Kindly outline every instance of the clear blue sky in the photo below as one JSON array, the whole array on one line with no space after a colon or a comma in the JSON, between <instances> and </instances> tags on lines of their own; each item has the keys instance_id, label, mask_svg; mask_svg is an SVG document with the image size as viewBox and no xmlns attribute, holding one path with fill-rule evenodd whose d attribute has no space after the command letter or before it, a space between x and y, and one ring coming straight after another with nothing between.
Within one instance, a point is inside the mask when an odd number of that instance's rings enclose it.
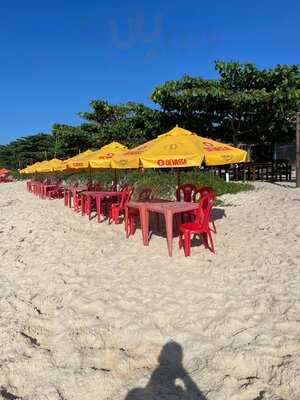
<instances>
[{"instance_id":1,"label":"clear blue sky","mask_svg":"<svg viewBox=\"0 0 300 400\"><path fill-rule=\"evenodd\" d=\"M262 67L274 66L279 63L300 63L300 0L273 1L255 0L250 1L232 0L205 1L199 0L129 0L125 1L77 0L0 0L0 66L1 70L0 79L1 86L0 103L0 144L4 144L18 137L39 132L49 132L54 122L73 124L81 123L76 112L87 110L90 100L100 98L115 102L138 101L150 104L149 95L155 86L167 80L180 78L184 73L206 77L215 77L213 61L217 59L251 61Z\"/></svg>"}]
</instances>

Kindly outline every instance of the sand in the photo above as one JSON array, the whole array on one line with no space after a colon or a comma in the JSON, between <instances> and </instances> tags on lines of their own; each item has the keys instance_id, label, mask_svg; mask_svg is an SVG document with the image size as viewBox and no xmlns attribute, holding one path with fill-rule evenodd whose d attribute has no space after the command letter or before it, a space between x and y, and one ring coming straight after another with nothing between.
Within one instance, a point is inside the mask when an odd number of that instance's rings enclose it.
<instances>
[{"instance_id":1,"label":"sand","mask_svg":"<svg viewBox=\"0 0 300 400\"><path fill-rule=\"evenodd\" d=\"M267 400L300 400L300 190L272 184L256 184L256 191L225 196L217 214L221 217L216 222L218 233L214 236L217 254L213 255L202 247L192 247L192 258L185 258L175 242L173 259L168 257L164 237L153 236L149 247L143 247L139 229L134 237L126 240L123 226L100 224L83 217L64 207L62 200L43 201L26 192L24 183L0 184L0 398L31 400L132 400L136 399Z\"/></svg>"}]
</instances>

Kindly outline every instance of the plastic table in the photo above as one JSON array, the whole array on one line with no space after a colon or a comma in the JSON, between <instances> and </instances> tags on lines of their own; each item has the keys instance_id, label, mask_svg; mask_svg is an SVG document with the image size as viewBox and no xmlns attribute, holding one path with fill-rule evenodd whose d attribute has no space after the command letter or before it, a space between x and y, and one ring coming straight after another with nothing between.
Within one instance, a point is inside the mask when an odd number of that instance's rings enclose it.
<instances>
[{"instance_id":1,"label":"plastic table","mask_svg":"<svg viewBox=\"0 0 300 400\"><path fill-rule=\"evenodd\" d=\"M167 241L168 253L170 257L172 256L173 242L173 218L175 214L180 214L190 212L198 208L198 203L184 202L171 201L153 200L144 202L136 201L130 201L126 208L126 218L128 217L128 208L135 208L139 210L142 231L143 243L145 246L149 246L149 213L152 212L158 213L163 215L165 219L167 237Z\"/></svg>"},{"instance_id":2,"label":"plastic table","mask_svg":"<svg viewBox=\"0 0 300 400\"><path fill-rule=\"evenodd\" d=\"M87 190L87 186L68 186L64 188L64 201L66 206L72 207L72 195L74 200L75 197L77 192Z\"/></svg>"},{"instance_id":3,"label":"plastic table","mask_svg":"<svg viewBox=\"0 0 300 400\"><path fill-rule=\"evenodd\" d=\"M97 218L97 222L100 223L101 213L101 203L103 199L111 198L116 197L118 198L121 197L123 192L113 191L84 191L81 193L82 209L82 215L87 214L88 214L90 220L91 212L91 200L94 198L96 201Z\"/></svg>"}]
</instances>

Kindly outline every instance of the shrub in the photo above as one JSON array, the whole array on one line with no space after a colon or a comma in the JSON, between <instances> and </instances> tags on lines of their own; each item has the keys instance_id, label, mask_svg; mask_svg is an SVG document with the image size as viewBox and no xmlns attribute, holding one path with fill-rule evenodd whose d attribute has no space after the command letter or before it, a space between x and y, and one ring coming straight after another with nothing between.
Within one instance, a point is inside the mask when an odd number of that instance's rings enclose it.
<instances>
[{"instance_id":1,"label":"shrub","mask_svg":"<svg viewBox=\"0 0 300 400\"><path fill-rule=\"evenodd\" d=\"M127 184L134 186L135 190L136 194L143 188L148 187L152 189L155 196L161 198L175 198L175 194L177 183L177 174L172 170L153 170L149 169L144 171L132 170L117 170L117 181L120 186ZM221 178L210 172L204 172L197 170L187 170L180 173L180 184L191 183L198 187L207 186L211 186L215 191L219 195L230 193L234 194L243 191L251 190L253 186L246 183L226 182ZM100 182L103 188L109 188L114 179L116 173L112 170L106 170L99 172L92 172L92 181ZM68 181L77 181L84 182L89 179L89 173L78 173L80 174L65 175L65 179Z\"/></svg>"},{"instance_id":2,"label":"shrub","mask_svg":"<svg viewBox=\"0 0 300 400\"><path fill-rule=\"evenodd\" d=\"M173 170L156 170L148 169L143 171L137 170L116 170L117 181L120 186L127 184L134 186L135 193L139 193L140 189L147 187L151 188L156 197L170 199L174 199L177 183L177 173ZM198 187L207 186L211 186L218 195L229 193L234 194L243 191L247 191L253 189L252 185L246 183L226 182L221 178L211 172L204 172L197 169L192 170L185 170L180 173L180 184L191 183ZM73 183L77 182L82 183L87 182L90 178L89 172L79 172L77 173L63 173L38 175L37 177L43 179L47 176L54 176L58 179L62 179L67 183ZM94 182L100 182L103 189L108 189L114 180L115 174L115 170L105 170L97 172L92 172L91 177ZM20 175L21 179L28 179L27 175Z\"/></svg>"}]
</instances>

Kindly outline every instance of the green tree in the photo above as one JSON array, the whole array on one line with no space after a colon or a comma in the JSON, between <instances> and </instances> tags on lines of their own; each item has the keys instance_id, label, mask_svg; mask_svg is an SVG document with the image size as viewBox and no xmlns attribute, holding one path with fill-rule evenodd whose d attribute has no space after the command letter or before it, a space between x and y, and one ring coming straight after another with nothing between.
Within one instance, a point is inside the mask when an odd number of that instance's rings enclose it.
<instances>
[{"instance_id":1,"label":"green tree","mask_svg":"<svg viewBox=\"0 0 300 400\"><path fill-rule=\"evenodd\" d=\"M95 147L94 144L94 137L98 130L96 126L92 124L84 124L77 126L72 126L64 124L54 124L52 128L52 134L55 147L56 156L63 159L67 158L91 148Z\"/></svg>"},{"instance_id":2,"label":"green tree","mask_svg":"<svg viewBox=\"0 0 300 400\"><path fill-rule=\"evenodd\" d=\"M5 166L12 169L17 168L21 168L29 164L46 159L50 159L54 157L53 142L53 136L42 133L39 134L23 137L12 142L5 146L0 146L0 163Z\"/></svg>"},{"instance_id":3,"label":"green tree","mask_svg":"<svg viewBox=\"0 0 300 400\"><path fill-rule=\"evenodd\" d=\"M98 148L113 141L118 141L123 144L131 147L153 138L164 131L170 124L168 116L164 113L158 110L152 109L140 103L129 102L125 104L116 105L112 105L102 100L95 100L90 103L93 112L83 112L78 115L93 123L97 128L93 137Z\"/></svg>"},{"instance_id":4,"label":"green tree","mask_svg":"<svg viewBox=\"0 0 300 400\"><path fill-rule=\"evenodd\" d=\"M160 105L163 111L176 120L178 124L206 136L211 136L235 143L240 142L258 143L291 141L294 136L294 116L300 105L300 71L299 66L295 65L290 66L280 65L272 69L264 69L260 70L253 64L229 63L218 61L215 66L220 75L220 80L206 80L199 77L185 76L181 79L176 81L168 81L154 90L151 97L154 102Z\"/></svg>"}]
</instances>

